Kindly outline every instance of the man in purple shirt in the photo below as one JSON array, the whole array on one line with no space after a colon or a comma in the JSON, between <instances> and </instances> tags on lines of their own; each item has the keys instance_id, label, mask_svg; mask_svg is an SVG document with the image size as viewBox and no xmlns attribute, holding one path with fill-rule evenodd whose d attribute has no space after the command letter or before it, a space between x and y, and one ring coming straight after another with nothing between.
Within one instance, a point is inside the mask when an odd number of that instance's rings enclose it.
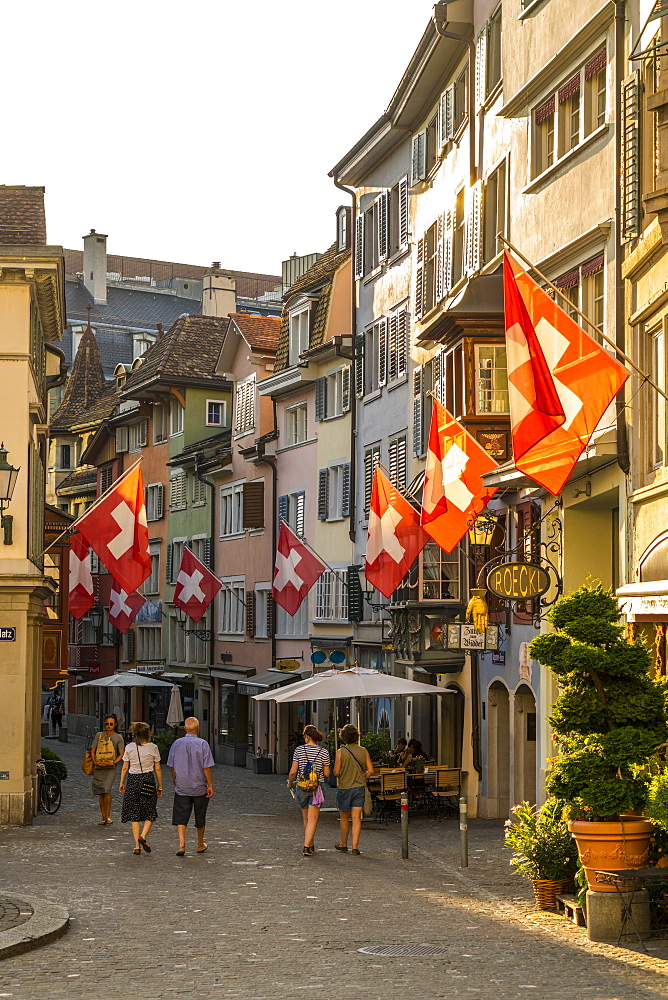
<instances>
[{"instance_id":1,"label":"man in purple shirt","mask_svg":"<svg viewBox=\"0 0 668 1000\"><path fill-rule=\"evenodd\" d=\"M186 855L186 830L193 808L198 840L197 853L203 853L208 849L204 839L206 814L209 800L214 794L211 769L215 762L208 743L199 737L199 723L196 718L190 717L185 720L185 736L177 740L173 743L168 756L167 764L170 768L175 787L172 824L177 827L179 839L179 848L176 853L180 858Z\"/></svg>"}]
</instances>

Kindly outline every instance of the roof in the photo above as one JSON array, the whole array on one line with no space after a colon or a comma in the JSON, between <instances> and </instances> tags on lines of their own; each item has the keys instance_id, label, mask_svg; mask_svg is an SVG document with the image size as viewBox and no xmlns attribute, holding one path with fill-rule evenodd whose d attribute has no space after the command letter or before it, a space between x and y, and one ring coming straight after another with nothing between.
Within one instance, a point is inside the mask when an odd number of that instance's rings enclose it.
<instances>
[{"instance_id":1,"label":"roof","mask_svg":"<svg viewBox=\"0 0 668 1000\"><path fill-rule=\"evenodd\" d=\"M180 382L186 382L193 379L202 380L220 381L220 377L216 375L217 362L221 347L229 326L229 318L198 315L188 315L179 318L145 354L143 364L128 377L122 394L123 398L133 398L132 392L146 384L159 379Z\"/></svg>"},{"instance_id":2,"label":"roof","mask_svg":"<svg viewBox=\"0 0 668 1000\"><path fill-rule=\"evenodd\" d=\"M100 397L93 405L79 415L71 424L71 428L83 427L102 421L111 416L121 400L117 391L115 383L107 383L104 393Z\"/></svg>"},{"instance_id":3,"label":"roof","mask_svg":"<svg viewBox=\"0 0 668 1000\"><path fill-rule=\"evenodd\" d=\"M66 386L63 398L51 421L51 431L67 430L76 422L78 417L87 411L98 401L105 391L106 385L96 338L89 324L82 337Z\"/></svg>"},{"instance_id":4,"label":"roof","mask_svg":"<svg viewBox=\"0 0 668 1000\"><path fill-rule=\"evenodd\" d=\"M267 317L236 313L230 314L230 318L238 328L245 339L253 350L275 352L277 348L281 325L281 320L277 317Z\"/></svg>"},{"instance_id":5,"label":"roof","mask_svg":"<svg viewBox=\"0 0 668 1000\"><path fill-rule=\"evenodd\" d=\"M47 244L44 202L44 187L29 187L22 185L0 185L0 245L43 245Z\"/></svg>"},{"instance_id":6,"label":"roof","mask_svg":"<svg viewBox=\"0 0 668 1000\"><path fill-rule=\"evenodd\" d=\"M185 313L190 314L199 312L201 307L199 296L187 298L149 289L107 286L107 305L96 304L82 282L69 280L66 283L66 298L68 323L87 322L87 306L91 305L91 323L94 327L100 325L128 327L134 329L146 329L155 330L157 323L162 323L165 328L171 325L177 318Z\"/></svg>"},{"instance_id":7,"label":"roof","mask_svg":"<svg viewBox=\"0 0 668 1000\"><path fill-rule=\"evenodd\" d=\"M227 429L211 436L192 443L184 448L179 454L173 456L168 463L170 465L175 465L184 460L191 458L199 452L214 448L220 451L229 449L231 444L231 431Z\"/></svg>"},{"instance_id":8,"label":"roof","mask_svg":"<svg viewBox=\"0 0 668 1000\"><path fill-rule=\"evenodd\" d=\"M64 492L87 492L97 489L97 469L75 471L71 473L59 483L56 489L56 493L60 494Z\"/></svg>"}]
</instances>

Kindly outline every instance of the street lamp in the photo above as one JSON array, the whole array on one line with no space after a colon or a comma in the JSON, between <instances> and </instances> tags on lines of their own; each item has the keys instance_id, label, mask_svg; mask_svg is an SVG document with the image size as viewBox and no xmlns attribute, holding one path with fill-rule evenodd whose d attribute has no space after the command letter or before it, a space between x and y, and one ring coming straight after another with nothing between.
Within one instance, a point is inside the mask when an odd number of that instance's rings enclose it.
<instances>
[{"instance_id":1,"label":"street lamp","mask_svg":"<svg viewBox=\"0 0 668 1000\"><path fill-rule=\"evenodd\" d=\"M96 604L89 610L88 617L97 636L102 639L105 639L114 645L119 645L122 641L121 633L115 630L111 633L101 632L103 620L103 611L101 607Z\"/></svg>"},{"instance_id":2,"label":"street lamp","mask_svg":"<svg viewBox=\"0 0 668 1000\"><path fill-rule=\"evenodd\" d=\"M494 533L499 524L501 514L487 511L474 517L474 519L469 524L468 534L470 543L476 546L491 546Z\"/></svg>"},{"instance_id":3,"label":"street lamp","mask_svg":"<svg viewBox=\"0 0 668 1000\"><path fill-rule=\"evenodd\" d=\"M0 446L0 523L4 532L4 544L11 545L13 540L12 535L12 527L13 519L11 515L5 515L4 511L11 501L19 470L7 462L7 450L2 442Z\"/></svg>"}]
</instances>

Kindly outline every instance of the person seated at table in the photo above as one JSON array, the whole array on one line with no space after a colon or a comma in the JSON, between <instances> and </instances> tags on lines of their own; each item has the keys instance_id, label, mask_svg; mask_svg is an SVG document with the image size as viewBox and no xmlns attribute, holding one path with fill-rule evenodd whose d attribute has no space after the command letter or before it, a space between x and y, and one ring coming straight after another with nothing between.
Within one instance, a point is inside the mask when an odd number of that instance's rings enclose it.
<instances>
[{"instance_id":1,"label":"person seated at table","mask_svg":"<svg viewBox=\"0 0 668 1000\"><path fill-rule=\"evenodd\" d=\"M404 757L403 766L408 767L417 759L428 760L428 753L424 750L420 741L416 739L411 739L408 743Z\"/></svg>"},{"instance_id":2,"label":"person seated at table","mask_svg":"<svg viewBox=\"0 0 668 1000\"><path fill-rule=\"evenodd\" d=\"M407 747L407 740L404 738L402 738L397 741L396 745L391 752L397 764L400 764Z\"/></svg>"}]
</instances>

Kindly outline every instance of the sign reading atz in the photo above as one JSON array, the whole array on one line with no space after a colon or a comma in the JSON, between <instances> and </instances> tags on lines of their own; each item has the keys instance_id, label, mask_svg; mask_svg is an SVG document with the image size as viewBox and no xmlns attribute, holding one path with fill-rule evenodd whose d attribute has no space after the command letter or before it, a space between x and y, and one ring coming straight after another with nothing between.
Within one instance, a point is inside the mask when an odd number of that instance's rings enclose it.
<instances>
[{"instance_id":1,"label":"sign reading atz","mask_svg":"<svg viewBox=\"0 0 668 1000\"><path fill-rule=\"evenodd\" d=\"M550 579L548 573L543 567L529 563L518 562L502 564L491 569L487 576L487 588L498 597L507 600L524 600L538 597L547 592L550 586Z\"/></svg>"},{"instance_id":2,"label":"sign reading atz","mask_svg":"<svg viewBox=\"0 0 668 1000\"><path fill-rule=\"evenodd\" d=\"M0 641L16 641L16 627L4 627L0 629Z\"/></svg>"}]
</instances>

